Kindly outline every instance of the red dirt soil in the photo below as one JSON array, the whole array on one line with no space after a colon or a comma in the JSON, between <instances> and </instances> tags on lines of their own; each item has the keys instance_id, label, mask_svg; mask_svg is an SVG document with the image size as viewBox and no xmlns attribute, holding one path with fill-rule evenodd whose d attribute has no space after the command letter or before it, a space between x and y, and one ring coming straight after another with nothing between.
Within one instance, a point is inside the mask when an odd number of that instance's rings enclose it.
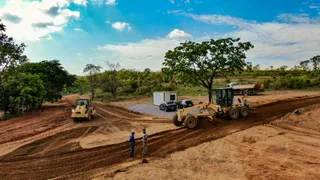
<instances>
[{"instance_id":1,"label":"red dirt soil","mask_svg":"<svg viewBox=\"0 0 320 180\"><path fill-rule=\"evenodd\" d=\"M301 114L297 115L290 113L266 125L256 126L227 136L223 138L198 145L198 146L189 148L183 151L173 153L162 159L150 159L148 164L138 164L132 167L128 166L118 170L114 177L110 178L110 171L102 168L93 171L89 177L93 179L113 179L117 180L128 179L144 179L142 178L158 180L165 179L195 179L199 180L206 179L250 179L254 180L267 179L288 180L315 179L319 179L320 175L319 167L320 163L320 153L319 149L320 145L320 120L319 116L320 112L320 104L300 108Z\"/></svg>"},{"instance_id":2,"label":"red dirt soil","mask_svg":"<svg viewBox=\"0 0 320 180\"><path fill-rule=\"evenodd\" d=\"M56 134L46 139L27 144L1 157L0 158L0 173L1 179L44 179L56 177L65 179L85 177L85 173L78 177L79 173L89 171L98 168L107 168L117 164L130 161L128 157L129 153L128 142L121 143L88 149L83 149L76 144L72 143L72 139L80 137L94 131L96 128L84 128L81 126L97 126L104 119L100 117L97 121L89 125L83 125L73 129ZM214 125L209 123L204 127L196 130L180 129L167 131L156 134L150 136L149 145L149 157L159 158L160 157L166 157L168 154L201 144L202 143L218 139L254 126L267 123L280 117L298 108L312 104L316 104L320 102L320 97L309 98L296 100L286 100L264 105L258 107L256 113L251 115L249 118L235 121L220 121ZM112 121L113 125L126 129L134 127L130 119L143 118L143 116L128 112L122 109L118 109L114 107L106 106L96 103L95 105L98 113L109 119L117 119L117 121ZM137 140L137 152L141 152L141 141ZM137 158L141 158L141 154L137 153ZM128 118L120 118L123 116ZM58 142L62 142L63 146ZM108 123L107 121L102 123ZM106 109L106 111L101 110Z\"/></svg>"}]
</instances>

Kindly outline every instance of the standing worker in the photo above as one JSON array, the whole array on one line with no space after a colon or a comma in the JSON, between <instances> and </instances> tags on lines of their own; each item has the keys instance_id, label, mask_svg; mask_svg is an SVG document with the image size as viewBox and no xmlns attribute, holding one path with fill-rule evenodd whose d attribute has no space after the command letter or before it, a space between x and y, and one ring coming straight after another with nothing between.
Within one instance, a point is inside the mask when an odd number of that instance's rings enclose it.
<instances>
[{"instance_id":1,"label":"standing worker","mask_svg":"<svg viewBox=\"0 0 320 180\"><path fill-rule=\"evenodd\" d=\"M148 136L146 132L146 130L144 127L143 132L143 139L142 137L143 145L143 155L146 156L147 154L147 150Z\"/></svg>"},{"instance_id":2,"label":"standing worker","mask_svg":"<svg viewBox=\"0 0 320 180\"><path fill-rule=\"evenodd\" d=\"M129 139L131 148L130 154L130 158L133 158L134 157L134 153L135 139L134 134L135 134L134 130L132 130L130 138L130 141Z\"/></svg>"}]
</instances>

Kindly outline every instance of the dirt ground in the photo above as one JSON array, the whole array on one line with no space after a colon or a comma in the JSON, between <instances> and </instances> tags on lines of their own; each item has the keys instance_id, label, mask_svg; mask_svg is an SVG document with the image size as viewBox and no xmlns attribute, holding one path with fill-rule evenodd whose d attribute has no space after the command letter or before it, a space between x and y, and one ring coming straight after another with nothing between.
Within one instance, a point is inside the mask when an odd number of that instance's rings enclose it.
<instances>
[{"instance_id":1,"label":"dirt ground","mask_svg":"<svg viewBox=\"0 0 320 180\"><path fill-rule=\"evenodd\" d=\"M253 127L243 131L235 133L218 140L209 142L172 154L165 158L151 161L147 164L141 164L118 173L113 179L198 179L288 179L292 180L311 179L319 179L320 175L320 153L319 149L320 145L320 120L319 116L320 112L320 105L316 105L301 109L303 114L298 116L291 113L269 124ZM93 177L104 179L103 173L97 172Z\"/></svg>"},{"instance_id":2,"label":"dirt ground","mask_svg":"<svg viewBox=\"0 0 320 180\"><path fill-rule=\"evenodd\" d=\"M311 92L285 91L251 98L251 102L258 101L263 103L257 109L256 114L251 114L249 118L235 121L221 120L214 124L208 123L201 124L201 128L195 130L181 129L174 126L170 119L153 117L133 112L121 107L113 106L122 103L113 103L109 104L97 102L91 103L97 109L97 114L91 122L86 121L75 123L70 118L71 106L79 96L75 95L64 97L60 103L52 105L46 105L43 112L38 112L6 121L0 121L0 179L90 179L94 178L101 179L111 178L122 179L141 179L140 173L151 174L144 179L175 179L195 174L194 179L213 177L220 179L256 179L260 176L270 179L289 179L294 176L282 176L283 171L293 175L303 161L308 169L298 176L306 179L315 177L312 169L319 167L319 155L315 148L320 148L319 137L319 107L309 105L320 103L320 92ZM149 163L140 165L143 158L141 154L141 144L142 128L146 128L149 135ZM132 129L136 130L137 146L135 159L129 159L128 138ZM299 117L288 115L281 119L277 119L298 108L309 106ZM146 99L138 101L125 102L122 104L146 103ZM280 160L284 162L282 169L276 169ZM193 162L205 165L198 168ZM279 147L281 143L286 145L284 150ZM280 156L286 156L285 161L281 160ZM302 141L304 145L300 146L298 141ZM306 118L302 122L299 118ZM272 124L259 126L271 122ZM171 160L180 162L167 162ZM252 157L257 161L251 161ZM182 173L183 176L175 176ZM297 162L298 166L292 165ZM305 156L300 154L306 152ZM160 175L155 178L156 173ZM275 145L268 149L270 145ZM221 173L217 173L219 169Z\"/></svg>"}]
</instances>

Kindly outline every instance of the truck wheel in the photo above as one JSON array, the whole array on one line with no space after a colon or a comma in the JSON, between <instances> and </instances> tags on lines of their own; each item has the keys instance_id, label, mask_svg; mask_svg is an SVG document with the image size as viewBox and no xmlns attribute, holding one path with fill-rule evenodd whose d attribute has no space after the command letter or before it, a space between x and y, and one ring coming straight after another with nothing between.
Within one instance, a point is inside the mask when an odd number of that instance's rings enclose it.
<instances>
[{"instance_id":1,"label":"truck wheel","mask_svg":"<svg viewBox=\"0 0 320 180\"><path fill-rule=\"evenodd\" d=\"M193 129L197 127L198 123L198 118L196 118L196 117L192 115L188 115L185 120L185 126L189 129Z\"/></svg>"},{"instance_id":2,"label":"truck wheel","mask_svg":"<svg viewBox=\"0 0 320 180\"><path fill-rule=\"evenodd\" d=\"M233 120L240 118L239 117L239 110L236 108L229 108L228 113L228 117Z\"/></svg>"},{"instance_id":3,"label":"truck wheel","mask_svg":"<svg viewBox=\"0 0 320 180\"><path fill-rule=\"evenodd\" d=\"M165 112L168 112L168 108L166 106L165 108Z\"/></svg>"},{"instance_id":4,"label":"truck wheel","mask_svg":"<svg viewBox=\"0 0 320 180\"><path fill-rule=\"evenodd\" d=\"M240 108L240 116L246 118L244 117L248 117L249 111L247 107L243 106Z\"/></svg>"},{"instance_id":5,"label":"truck wheel","mask_svg":"<svg viewBox=\"0 0 320 180\"><path fill-rule=\"evenodd\" d=\"M175 114L172 119L174 125L179 126L181 126L183 124L184 120L183 118L181 121L179 121L178 116L179 115Z\"/></svg>"},{"instance_id":6,"label":"truck wheel","mask_svg":"<svg viewBox=\"0 0 320 180\"><path fill-rule=\"evenodd\" d=\"M77 122L78 120L75 118L73 118L73 122Z\"/></svg>"}]
</instances>

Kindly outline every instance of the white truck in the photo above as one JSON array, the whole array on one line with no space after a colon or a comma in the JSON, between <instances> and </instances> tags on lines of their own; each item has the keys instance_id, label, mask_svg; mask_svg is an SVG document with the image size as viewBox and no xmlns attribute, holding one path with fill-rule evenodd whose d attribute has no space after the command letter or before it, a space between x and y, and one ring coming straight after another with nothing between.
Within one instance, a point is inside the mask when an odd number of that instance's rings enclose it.
<instances>
[{"instance_id":1,"label":"white truck","mask_svg":"<svg viewBox=\"0 0 320 180\"><path fill-rule=\"evenodd\" d=\"M234 89L234 95L256 95L261 92L264 92L263 84L252 84L242 85L238 85L240 84L236 82L232 82L226 85L227 88L231 88Z\"/></svg>"}]
</instances>

